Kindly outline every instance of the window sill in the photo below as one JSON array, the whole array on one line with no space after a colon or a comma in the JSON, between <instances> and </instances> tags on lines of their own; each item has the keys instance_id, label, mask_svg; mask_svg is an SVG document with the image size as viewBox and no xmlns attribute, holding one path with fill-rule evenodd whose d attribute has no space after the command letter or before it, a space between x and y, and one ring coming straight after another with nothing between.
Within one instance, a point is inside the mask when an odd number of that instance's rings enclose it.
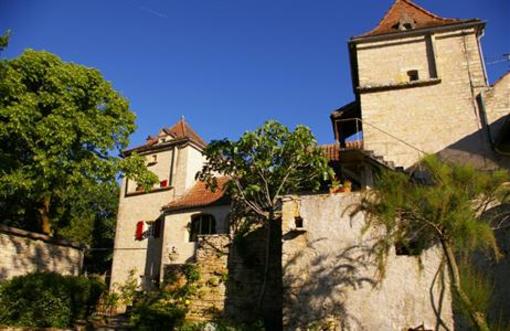
<instances>
[{"instance_id":1,"label":"window sill","mask_svg":"<svg viewBox=\"0 0 510 331\"><path fill-rule=\"evenodd\" d=\"M389 90L402 89L425 86L435 85L441 83L441 79L437 78L430 78L432 79L414 81L399 83L394 83L379 85L370 85L358 86L356 89L357 91L362 93L367 92L377 92Z\"/></svg>"},{"instance_id":2,"label":"window sill","mask_svg":"<svg viewBox=\"0 0 510 331\"><path fill-rule=\"evenodd\" d=\"M124 195L127 197L135 196L140 195L154 193L166 191L173 189L172 185L167 187L159 188L155 188L149 191L142 191L128 192Z\"/></svg>"}]
</instances>

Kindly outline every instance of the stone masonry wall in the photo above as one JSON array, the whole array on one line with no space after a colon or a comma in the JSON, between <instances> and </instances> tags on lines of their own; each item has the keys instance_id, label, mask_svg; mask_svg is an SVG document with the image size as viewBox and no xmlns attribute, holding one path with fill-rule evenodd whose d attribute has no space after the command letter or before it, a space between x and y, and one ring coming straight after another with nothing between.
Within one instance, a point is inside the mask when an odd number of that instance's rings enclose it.
<instances>
[{"instance_id":1,"label":"stone masonry wall","mask_svg":"<svg viewBox=\"0 0 510 331\"><path fill-rule=\"evenodd\" d=\"M209 320L213 318L218 314L223 314L225 304L226 282L228 275L227 265L230 243L230 239L228 235L208 235L206 236L199 236L198 245L196 255L196 262L199 268L200 274L200 278L198 292L196 296L192 301L187 318L191 320Z\"/></svg>"},{"instance_id":2,"label":"stone masonry wall","mask_svg":"<svg viewBox=\"0 0 510 331\"><path fill-rule=\"evenodd\" d=\"M305 330L312 326L327 325L335 330L365 330L398 331L416 328L423 325L424 329L444 330L446 326L453 331L453 322L450 293L447 278L441 267L441 254L435 249L431 249L422 255L421 267L417 257L398 255L392 250L387 260L385 277L379 283L376 274L377 269L374 260L370 255L370 249L377 231L371 230L363 236L364 216L361 212L351 216L349 210L359 202L360 195L356 193L343 193L330 195L315 195L284 198L282 226L283 237L282 258L283 280L283 321L285 330ZM295 216L300 216L303 221L303 228L295 228Z\"/></svg>"},{"instance_id":3,"label":"stone masonry wall","mask_svg":"<svg viewBox=\"0 0 510 331\"><path fill-rule=\"evenodd\" d=\"M251 323L259 320L263 320L268 330L277 330L281 328L282 291L281 286L282 277L281 268L281 224L273 221L271 232L271 245L269 257L269 271L264 299L259 313L257 309L264 273L264 266L267 241L267 228L258 227L235 241L231 247L228 264L229 274L227 285L226 315L232 319L241 322Z\"/></svg>"},{"instance_id":4,"label":"stone masonry wall","mask_svg":"<svg viewBox=\"0 0 510 331\"><path fill-rule=\"evenodd\" d=\"M38 271L43 272L56 272L65 275L79 275L82 266L83 256L83 249L77 245L64 241L54 240L44 235L4 226L0 226L0 280L12 278L12 277Z\"/></svg>"},{"instance_id":5,"label":"stone masonry wall","mask_svg":"<svg viewBox=\"0 0 510 331\"><path fill-rule=\"evenodd\" d=\"M265 297L262 306L262 312L256 311L262 282L266 242L264 228L258 228L244 237L242 241L235 244L231 242L230 234L200 236L197 245L196 260L200 273L200 279L196 296L191 299L190 309L187 318L191 320L207 320L219 316L223 316L238 322L249 323L263 319L270 330L281 328L281 245L274 245L271 251L270 270ZM276 223L274 227L273 243L281 243L280 224ZM179 264L166 264L165 269L179 266Z\"/></svg>"},{"instance_id":6,"label":"stone masonry wall","mask_svg":"<svg viewBox=\"0 0 510 331\"><path fill-rule=\"evenodd\" d=\"M490 146L482 130L481 121L475 98L480 91L487 88L486 79L480 56L476 33L473 29L467 30L439 33L433 36L431 49L435 52L427 54L424 41L403 38L398 40L361 44L357 45L357 53L360 79L361 83L393 84L398 82L408 70L415 68L419 69L420 81L429 79L429 66L436 62L438 83L422 86L410 86L405 88L360 92L365 148L385 157L386 161L394 161L397 165L409 167L424 155L419 150L429 153L436 153L446 150L464 158L471 158L482 166L486 166ZM470 150L466 150L461 143L465 139L469 139Z\"/></svg>"}]
</instances>

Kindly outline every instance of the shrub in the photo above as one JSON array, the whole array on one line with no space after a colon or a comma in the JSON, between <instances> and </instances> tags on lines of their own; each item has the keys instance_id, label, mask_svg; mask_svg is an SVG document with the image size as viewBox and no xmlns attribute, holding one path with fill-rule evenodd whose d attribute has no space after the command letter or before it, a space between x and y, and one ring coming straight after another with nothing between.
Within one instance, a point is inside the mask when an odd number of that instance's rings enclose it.
<instances>
[{"instance_id":1,"label":"shrub","mask_svg":"<svg viewBox=\"0 0 510 331\"><path fill-rule=\"evenodd\" d=\"M131 313L130 322L134 329L139 330L174 330L183 323L187 310L184 305L178 304L170 298L162 291L155 291L157 292L145 294L142 299L136 302Z\"/></svg>"},{"instance_id":2,"label":"shrub","mask_svg":"<svg viewBox=\"0 0 510 331\"><path fill-rule=\"evenodd\" d=\"M77 320L86 318L93 310L105 286L101 282L81 276L64 276L54 273L32 273L3 282L0 289L0 324L34 327L67 327Z\"/></svg>"},{"instance_id":3,"label":"shrub","mask_svg":"<svg viewBox=\"0 0 510 331\"><path fill-rule=\"evenodd\" d=\"M185 323L182 327L178 328L178 331L202 331L206 330L227 331L264 331L263 321L259 321L249 324L237 322L222 318L217 318L210 321L200 322L189 322Z\"/></svg>"}]
</instances>

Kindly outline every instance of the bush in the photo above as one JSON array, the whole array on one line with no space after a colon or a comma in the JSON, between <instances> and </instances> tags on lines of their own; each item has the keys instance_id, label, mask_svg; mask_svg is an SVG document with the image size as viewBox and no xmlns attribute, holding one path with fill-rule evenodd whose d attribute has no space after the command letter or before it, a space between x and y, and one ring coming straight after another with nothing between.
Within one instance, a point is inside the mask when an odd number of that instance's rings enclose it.
<instances>
[{"instance_id":1,"label":"bush","mask_svg":"<svg viewBox=\"0 0 510 331\"><path fill-rule=\"evenodd\" d=\"M210 321L200 322L188 322L178 329L178 331L202 331L206 330L227 331L264 331L263 321L259 321L252 323L241 323L222 318L217 318Z\"/></svg>"},{"instance_id":2,"label":"bush","mask_svg":"<svg viewBox=\"0 0 510 331\"><path fill-rule=\"evenodd\" d=\"M0 324L34 327L67 327L77 320L84 319L91 314L99 298L105 287L101 282L81 276L64 276L54 273L32 273L3 282L0 287Z\"/></svg>"},{"instance_id":3,"label":"bush","mask_svg":"<svg viewBox=\"0 0 510 331\"><path fill-rule=\"evenodd\" d=\"M176 303L162 292L157 292L150 294L145 294L143 299L137 301L134 306L130 318L130 322L134 329L139 330L174 330L184 322L185 317L187 310L184 306Z\"/></svg>"}]
</instances>

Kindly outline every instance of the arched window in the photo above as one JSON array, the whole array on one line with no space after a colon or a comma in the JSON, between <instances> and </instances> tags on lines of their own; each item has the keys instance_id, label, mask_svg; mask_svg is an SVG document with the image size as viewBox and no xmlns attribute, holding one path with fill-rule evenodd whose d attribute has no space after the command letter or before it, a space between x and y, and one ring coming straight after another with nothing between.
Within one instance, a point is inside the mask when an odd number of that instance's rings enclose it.
<instances>
[{"instance_id":1,"label":"arched window","mask_svg":"<svg viewBox=\"0 0 510 331\"><path fill-rule=\"evenodd\" d=\"M216 225L215 219L212 215L206 214L200 214L192 216L190 228L190 233L189 242L196 242L198 235L216 234Z\"/></svg>"}]
</instances>

